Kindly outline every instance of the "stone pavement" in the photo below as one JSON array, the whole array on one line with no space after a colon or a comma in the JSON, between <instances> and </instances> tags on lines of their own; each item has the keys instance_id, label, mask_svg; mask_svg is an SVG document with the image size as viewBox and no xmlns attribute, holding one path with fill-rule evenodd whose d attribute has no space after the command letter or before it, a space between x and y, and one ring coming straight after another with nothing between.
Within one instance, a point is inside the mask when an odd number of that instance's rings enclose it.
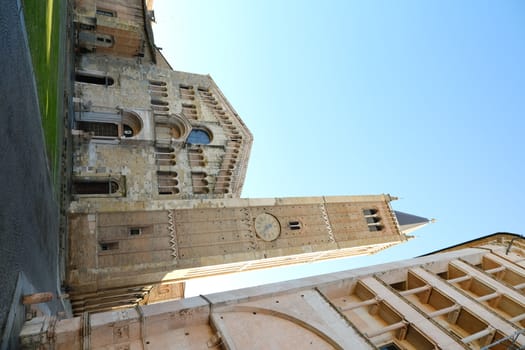
<instances>
[{"instance_id":1,"label":"stone pavement","mask_svg":"<svg viewBox=\"0 0 525 350\"><path fill-rule=\"evenodd\" d=\"M45 148L34 78L22 14L20 0L3 0L0 15L0 46L2 53L0 60L0 175L0 316L0 349L10 348L15 344L8 342L7 337L17 333L24 316L18 295L15 296L15 289L22 293L32 290L38 292L52 292L57 296L59 287L58 254L59 208L54 195ZM56 298L41 308L42 312L55 314L62 309L60 300Z\"/></svg>"}]
</instances>

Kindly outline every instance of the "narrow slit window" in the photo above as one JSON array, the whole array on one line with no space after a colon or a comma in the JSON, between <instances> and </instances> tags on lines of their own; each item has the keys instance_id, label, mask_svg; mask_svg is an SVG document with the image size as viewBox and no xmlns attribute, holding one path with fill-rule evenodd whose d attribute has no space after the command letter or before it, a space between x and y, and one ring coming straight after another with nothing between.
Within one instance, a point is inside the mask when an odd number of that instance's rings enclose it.
<instances>
[{"instance_id":1,"label":"narrow slit window","mask_svg":"<svg viewBox=\"0 0 525 350\"><path fill-rule=\"evenodd\" d=\"M82 72L76 72L75 77L75 81L79 82L84 83L99 85L110 86L114 84L114 80L112 77L103 75L99 75Z\"/></svg>"},{"instance_id":2,"label":"narrow slit window","mask_svg":"<svg viewBox=\"0 0 525 350\"><path fill-rule=\"evenodd\" d=\"M98 33L96 36L97 46L102 47L109 47L113 46L113 41L114 43L113 37L109 35Z\"/></svg>"},{"instance_id":3,"label":"narrow slit window","mask_svg":"<svg viewBox=\"0 0 525 350\"><path fill-rule=\"evenodd\" d=\"M151 99L151 103L152 105L163 106L167 106L170 104L166 101L165 101L157 99Z\"/></svg>"},{"instance_id":4,"label":"narrow slit window","mask_svg":"<svg viewBox=\"0 0 525 350\"><path fill-rule=\"evenodd\" d=\"M100 247L101 251L119 250L119 243L117 242L100 242Z\"/></svg>"},{"instance_id":5,"label":"narrow slit window","mask_svg":"<svg viewBox=\"0 0 525 350\"><path fill-rule=\"evenodd\" d=\"M116 17L115 12L111 11L112 10L101 9L97 8L96 10L96 14L99 15L110 17Z\"/></svg>"},{"instance_id":6,"label":"narrow slit window","mask_svg":"<svg viewBox=\"0 0 525 350\"><path fill-rule=\"evenodd\" d=\"M165 86L167 85L166 82L157 80L149 80L149 84L153 86Z\"/></svg>"},{"instance_id":7,"label":"narrow slit window","mask_svg":"<svg viewBox=\"0 0 525 350\"><path fill-rule=\"evenodd\" d=\"M135 228L130 228L129 231L129 235L132 236L137 236L142 234L142 228L134 227Z\"/></svg>"}]
</instances>

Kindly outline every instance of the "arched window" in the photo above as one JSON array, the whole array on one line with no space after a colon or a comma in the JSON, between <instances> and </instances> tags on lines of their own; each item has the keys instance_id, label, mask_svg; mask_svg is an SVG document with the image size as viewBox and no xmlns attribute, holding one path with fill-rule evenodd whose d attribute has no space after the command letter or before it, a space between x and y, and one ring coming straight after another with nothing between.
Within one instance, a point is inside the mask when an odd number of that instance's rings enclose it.
<instances>
[{"instance_id":1,"label":"arched window","mask_svg":"<svg viewBox=\"0 0 525 350\"><path fill-rule=\"evenodd\" d=\"M143 125L142 120L136 113L129 111L122 111L122 137L132 137L137 135L141 130Z\"/></svg>"},{"instance_id":2,"label":"arched window","mask_svg":"<svg viewBox=\"0 0 525 350\"><path fill-rule=\"evenodd\" d=\"M77 123L76 128L85 132L92 133L96 137L102 138L107 137L117 138L120 137L128 138L136 136L142 130L142 119L136 113L129 111L124 111L120 114L116 113L88 112L83 112L76 115Z\"/></svg>"},{"instance_id":3,"label":"arched window","mask_svg":"<svg viewBox=\"0 0 525 350\"><path fill-rule=\"evenodd\" d=\"M289 221L288 224L289 229L292 230L300 230L301 228L301 223L298 221Z\"/></svg>"},{"instance_id":4,"label":"arched window","mask_svg":"<svg viewBox=\"0 0 525 350\"><path fill-rule=\"evenodd\" d=\"M368 216L370 217L366 217L366 220L368 224L379 223L381 220L381 218L376 216Z\"/></svg>"},{"instance_id":5,"label":"arched window","mask_svg":"<svg viewBox=\"0 0 525 350\"><path fill-rule=\"evenodd\" d=\"M376 224L374 225L369 225L368 227L369 231L373 232L375 231L379 231L383 230L383 226L381 225Z\"/></svg>"},{"instance_id":6,"label":"arched window","mask_svg":"<svg viewBox=\"0 0 525 350\"><path fill-rule=\"evenodd\" d=\"M178 181L177 176L179 175L175 172L169 171L157 171L158 191L159 195L173 195L179 193L178 185Z\"/></svg>"},{"instance_id":7,"label":"arched window","mask_svg":"<svg viewBox=\"0 0 525 350\"><path fill-rule=\"evenodd\" d=\"M383 226L381 223L381 218L378 214L378 210L374 208L369 208L371 209L363 209L363 213L368 227L368 230L372 232L377 231L381 231L383 230Z\"/></svg>"},{"instance_id":8,"label":"arched window","mask_svg":"<svg viewBox=\"0 0 525 350\"><path fill-rule=\"evenodd\" d=\"M187 139L187 143L192 144L209 144L211 141L210 135L206 130L202 129L193 129L190 133Z\"/></svg>"},{"instance_id":9,"label":"arched window","mask_svg":"<svg viewBox=\"0 0 525 350\"><path fill-rule=\"evenodd\" d=\"M369 216L376 215L378 211L376 210L378 209L363 209L363 213L365 216Z\"/></svg>"},{"instance_id":10,"label":"arched window","mask_svg":"<svg viewBox=\"0 0 525 350\"><path fill-rule=\"evenodd\" d=\"M166 166L174 166L176 163L176 159L175 152L174 148L170 147L161 147L157 146L156 148L155 146L155 155L156 163L157 165Z\"/></svg>"},{"instance_id":11,"label":"arched window","mask_svg":"<svg viewBox=\"0 0 525 350\"><path fill-rule=\"evenodd\" d=\"M193 172L191 173L192 185L194 194L205 194L209 193L209 189L208 185L209 185L207 178L207 174L203 172Z\"/></svg>"}]
</instances>

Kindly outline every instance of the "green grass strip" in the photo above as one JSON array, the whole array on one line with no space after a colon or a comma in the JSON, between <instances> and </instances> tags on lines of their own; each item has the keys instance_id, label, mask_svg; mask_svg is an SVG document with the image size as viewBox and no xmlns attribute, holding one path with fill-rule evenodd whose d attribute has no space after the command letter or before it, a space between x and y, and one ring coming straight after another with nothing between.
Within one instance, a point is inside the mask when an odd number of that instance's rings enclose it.
<instances>
[{"instance_id":1,"label":"green grass strip","mask_svg":"<svg viewBox=\"0 0 525 350\"><path fill-rule=\"evenodd\" d=\"M36 76L37 88L47 153L56 192L58 192L60 177L60 159L62 148L62 135L63 123L61 119L61 107L63 84L61 80L59 68L60 12L60 0L23 0L23 8L34 71Z\"/></svg>"}]
</instances>

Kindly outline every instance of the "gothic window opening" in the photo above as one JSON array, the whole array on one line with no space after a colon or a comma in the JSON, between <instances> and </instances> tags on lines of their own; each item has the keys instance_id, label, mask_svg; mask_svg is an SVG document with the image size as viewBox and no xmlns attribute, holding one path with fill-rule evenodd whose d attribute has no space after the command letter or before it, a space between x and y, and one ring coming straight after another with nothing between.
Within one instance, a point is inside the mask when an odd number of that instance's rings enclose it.
<instances>
[{"instance_id":1,"label":"gothic window opening","mask_svg":"<svg viewBox=\"0 0 525 350\"><path fill-rule=\"evenodd\" d=\"M113 180L105 179L103 180L74 180L72 186L72 193L78 195L108 195L115 194L119 190L119 186L117 182Z\"/></svg>"},{"instance_id":2,"label":"gothic window opening","mask_svg":"<svg viewBox=\"0 0 525 350\"><path fill-rule=\"evenodd\" d=\"M187 143L192 144L208 144L211 142L211 138L209 133L205 130L204 129L194 128L190 133L187 140Z\"/></svg>"},{"instance_id":3,"label":"gothic window opening","mask_svg":"<svg viewBox=\"0 0 525 350\"><path fill-rule=\"evenodd\" d=\"M84 83L99 85L110 86L114 84L114 80L112 77L105 75L100 75L83 72L76 72L75 75L75 81L79 82Z\"/></svg>"}]
</instances>

